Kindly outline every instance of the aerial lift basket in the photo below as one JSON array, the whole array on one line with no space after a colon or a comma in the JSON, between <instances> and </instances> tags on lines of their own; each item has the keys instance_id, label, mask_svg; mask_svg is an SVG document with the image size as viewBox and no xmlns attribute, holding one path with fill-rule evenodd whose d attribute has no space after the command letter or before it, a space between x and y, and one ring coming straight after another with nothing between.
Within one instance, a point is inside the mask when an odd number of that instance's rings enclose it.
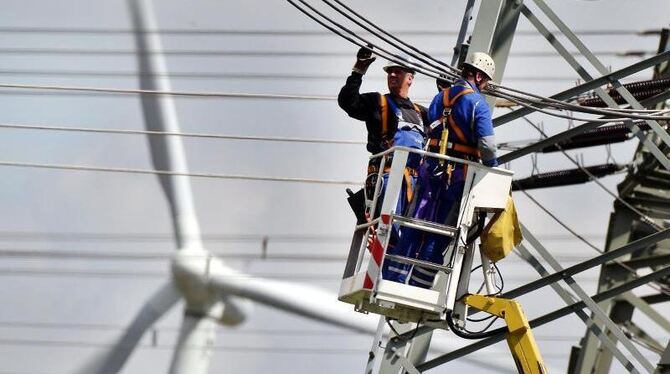
<instances>
[{"instance_id":1,"label":"aerial lift basket","mask_svg":"<svg viewBox=\"0 0 670 374\"><path fill-rule=\"evenodd\" d=\"M472 243L466 242L467 235L480 212L495 213L505 208L510 191L513 172L499 168L490 168L478 163L414 149L395 147L371 157L381 159L374 195L366 202L366 214L369 218L368 222L356 225L339 293L339 300L353 304L358 312L380 314L402 322L444 321L448 312L454 310L455 302L466 293L474 252ZM439 222L432 222L401 215L395 211L400 194L408 158L413 152L426 158L433 157L447 162L468 164L463 196L456 226L449 226ZM437 264L415 258L386 254L392 231L404 226L453 238L443 264ZM382 278L382 266L387 257L394 261L439 271L432 288L426 289ZM389 174L382 197L383 175L385 169Z\"/></svg>"}]
</instances>

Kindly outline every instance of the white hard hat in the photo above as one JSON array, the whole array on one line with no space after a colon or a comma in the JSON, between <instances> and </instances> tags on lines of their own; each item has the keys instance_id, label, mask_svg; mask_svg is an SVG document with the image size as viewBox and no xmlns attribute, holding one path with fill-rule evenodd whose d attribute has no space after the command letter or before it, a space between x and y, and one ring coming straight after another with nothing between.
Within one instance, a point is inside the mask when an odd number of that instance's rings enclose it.
<instances>
[{"instance_id":1,"label":"white hard hat","mask_svg":"<svg viewBox=\"0 0 670 374\"><path fill-rule=\"evenodd\" d=\"M398 59L400 63L392 61L389 60L385 66L383 68L384 71L388 73L388 69L395 67L404 69L405 70L409 71L413 74L417 73L416 72L415 68L411 67L411 63L412 65L414 63L414 59L406 55L402 54L398 56L402 58Z\"/></svg>"},{"instance_id":2,"label":"white hard hat","mask_svg":"<svg viewBox=\"0 0 670 374\"><path fill-rule=\"evenodd\" d=\"M463 64L470 66L480 71L486 75L489 80L492 80L495 72L495 63L491 57L487 54L482 52L475 52L468 56L468 57Z\"/></svg>"}]
</instances>

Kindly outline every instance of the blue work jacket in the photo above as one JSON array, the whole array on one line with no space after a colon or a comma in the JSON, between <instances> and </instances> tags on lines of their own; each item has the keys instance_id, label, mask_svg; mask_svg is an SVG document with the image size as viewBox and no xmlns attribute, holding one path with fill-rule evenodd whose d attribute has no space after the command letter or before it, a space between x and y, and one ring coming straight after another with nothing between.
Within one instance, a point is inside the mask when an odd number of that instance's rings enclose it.
<instances>
[{"instance_id":1,"label":"blue work jacket","mask_svg":"<svg viewBox=\"0 0 670 374\"><path fill-rule=\"evenodd\" d=\"M454 98L462 91L471 88L474 92L460 96L452 105L452 114L454 121L460 128L466 139L465 145L479 148L482 163L488 166L497 166L496 148L491 111L484 97L478 88L464 80L459 80L449 89L449 97ZM428 117L431 124L443 116L445 89L436 95L432 101L428 111ZM448 137L449 142L462 144L455 131L450 131ZM439 139L441 135L441 126L437 126L428 136Z\"/></svg>"}]
</instances>

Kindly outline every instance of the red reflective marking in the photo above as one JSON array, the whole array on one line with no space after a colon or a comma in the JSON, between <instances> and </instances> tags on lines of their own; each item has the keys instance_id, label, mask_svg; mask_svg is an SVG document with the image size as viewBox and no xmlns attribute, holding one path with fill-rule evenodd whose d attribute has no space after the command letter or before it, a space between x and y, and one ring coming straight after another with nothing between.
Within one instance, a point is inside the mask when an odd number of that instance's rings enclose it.
<instances>
[{"instance_id":1,"label":"red reflective marking","mask_svg":"<svg viewBox=\"0 0 670 374\"><path fill-rule=\"evenodd\" d=\"M372 290L371 289L373 288L373 284L372 280L369 275L370 274L366 274L366 276L364 282L363 288Z\"/></svg>"},{"instance_id":2,"label":"red reflective marking","mask_svg":"<svg viewBox=\"0 0 670 374\"><path fill-rule=\"evenodd\" d=\"M382 260L383 254L383 248L380 242L375 237L375 239L372 244L371 249L371 253L374 260L378 265L380 265Z\"/></svg>"}]
</instances>

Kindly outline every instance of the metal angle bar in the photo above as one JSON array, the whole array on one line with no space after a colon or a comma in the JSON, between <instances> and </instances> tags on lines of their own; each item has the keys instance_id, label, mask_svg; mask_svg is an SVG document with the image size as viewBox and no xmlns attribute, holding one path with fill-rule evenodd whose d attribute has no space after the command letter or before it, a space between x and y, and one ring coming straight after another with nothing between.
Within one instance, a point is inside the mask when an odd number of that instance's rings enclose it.
<instances>
[{"instance_id":1,"label":"metal angle bar","mask_svg":"<svg viewBox=\"0 0 670 374\"><path fill-rule=\"evenodd\" d=\"M608 74L607 69L576 36L570 30L546 4L541 0L534 0L536 4L544 13L563 33L578 49L597 70L601 74ZM550 31L544 27L526 6L521 9L528 18L557 50L563 57L578 73L582 78L589 81L593 80L593 78L562 45ZM639 128L630 122L625 122L633 132L651 151L668 170L670 170L670 162L655 144ZM637 109L642 109L641 105L632 95L616 78L609 81L614 85L616 89L632 108ZM646 122L662 141L670 146L670 135L655 121L647 120ZM617 108L618 104L600 87L596 89L596 93L609 107Z\"/></svg>"},{"instance_id":2,"label":"metal angle bar","mask_svg":"<svg viewBox=\"0 0 670 374\"><path fill-rule=\"evenodd\" d=\"M659 361L657 368L657 373L661 374L662 373L666 373L670 372L670 341L669 341Z\"/></svg>"},{"instance_id":3,"label":"metal angle bar","mask_svg":"<svg viewBox=\"0 0 670 374\"><path fill-rule=\"evenodd\" d=\"M652 57L603 76L593 80L555 94L551 98L559 100L563 100L610 83L613 80L623 78L665 61L670 60L670 51L666 51ZM511 121L522 117L535 111L529 108L522 108L498 117L493 120L494 127L502 125Z\"/></svg>"},{"instance_id":4,"label":"metal angle bar","mask_svg":"<svg viewBox=\"0 0 670 374\"><path fill-rule=\"evenodd\" d=\"M658 325L670 333L670 321L657 311L641 298L637 296L630 292L622 294L622 297L637 309L645 314L653 321Z\"/></svg>"},{"instance_id":5,"label":"metal angle bar","mask_svg":"<svg viewBox=\"0 0 670 374\"><path fill-rule=\"evenodd\" d=\"M627 267L636 269L655 266L661 266L665 265L670 264L670 254L664 254L662 255L653 255L648 257L638 258L633 259L623 262ZM613 264L610 266L619 266L619 264Z\"/></svg>"},{"instance_id":6,"label":"metal angle bar","mask_svg":"<svg viewBox=\"0 0 670 374\"><path fill-rule=\"evenodd\" d=\"M507 298L513 298L521 296L552 283L557 282L565 278L569 277L625 255L653 244L670 236L670 229L665 229L630 243L615 250L610 251L598 256L558 272L553 273L542 278L531 282L500 295L500 297ZM422 333L426 330L431 330L431 327L422 326L417 333ZM404 338L410 337L410 333L399 335Z\"/></svg>"},{"instance_id":7,"label":"metal angle bar","mask_svg":"<svg viewBox=\"0 0 670 374\"><path fill-rule=\"evenodd\" d=\"M372 374L373 371L378 358L384 331L386 321L384 316L380 316L379 319L375 336L370 350L369 355L364 374Z\"/></svg>"},{"instance_id":8,"label":"metal angle bar","mask_svg":"<svg viewBox=\"0 0 670 374\"><path fill-rule=\"evenodd\" d=\"M561 141L602 125L602 123L594 122L588 122L581 125L557 134L523 148L517 150L498 157L498 161L502 164L532 153L537 152L546 147L557 143ZM647 106L654 105L660 102L670 99L670 90L658 95L641 101L642 105Z\"/></svg>"},{"instance_id":9,"label":"metal angle bar","mask_svg":"<svg viewBox=\"0 0 670 374\"><path fill-rule=\"evenodd\" d=\"M642 354L625 335L621 330L609 317L588 295L576 282L571 276L563 279L573 291L609 330L616 338L648 372L653 372L654 367ZM549 252L532 234L523 224L521 224L522 234L545 260L554 271L560 271L564 269ZM599 336L599 340L603 341L603 337Z\"/></svg>"},{"instance_id":10,"label":"metal angle bar","mask_svg":"<svg viewBox=\"0 0 670 374\"><path fill-rule=\"evenodd\" d=\"M417 366L417 369L422 372L433 368L458 358L461 358L471 353L494 344L505 339L505 334L501 333L494 336L482 340L446 354L425 362ZM596 302L600 302L618 296L623 293L653 281L670 275L670 266L646 275L590 297ZM586 308L585 303L581 301L554 311L529 321L531 328L535 328L543 325L570 314L578 310Z\"/></svg>"},{"instance_id":11,"label":"metal angle bar","mask_svg":"<svg viewBox=\"0 0 670 374\"><path fill-rule=\"evenodd\" d=\"M416 367L403 356L399 349L394 347L395 348L392 348L394 355L400 362L403 368L407 373L412 374L420 374Z\"/></svg>"},{"instance_id":12,"label":"metal angle bar","mask_svg":"<svg viewBox=\"0 0 670 374\"><path fill-rule=\"evenodd\" d=\"M652 294L644 296L641 297L642 300L647 303L651 305L654 304L662 303L670 301L670 296L666 294L662 293L655 293L657 294Z\"/></svg>"},{"instance_id":13,"label":"metal angle bar","mask_svg":"<svg viewBox=\"0 0 670 374\"><path fill-rule=\"evenodd\" d=\"M611 341L598 326L582 309L575 311L575 312L588 328L613 354L630 373L637 373L639 372L634 366L617 347L615 342ZM522 243L517 248L519 256L524 259L542 276L549 275L548 271L542 265L528 250ZM568 305L574 303L573 295L564 289L558 284L558 283L554 283L550 285L554 290L563 300Z\"/></svg>"},{"instance_id":14,"label":"metal angle bar","mask_svg":"<svg viewBox=\"0 0 670 374\"><path fill-rule=\"evenodd\" d=\"M556 50L563 58L577 73L580 77L586 81L592 81L593 77L579 63L558 40L540 21L531 11L528 7L524 5L521 10L524 15ZM645 144L658 160L666 169L670 170L670 161L641 129L630 121L624 122L638 138ZM600 87L595 89L597 95L611 108L618 108L617 103ZM646 121L656 132L666 133L662 127L656 122ZM559 28L564 26L555 16L553 20ZM599 72L602 74L607 74L607 70ZM641 105L636 100L634 104ZM665 134L666 137L670 140L670 136Z\"/></svg>"},{"instance_id":15,"label":"metal angle bar","mask_svg":"<svg viewBox=\"0 0 670 374\"><path fill-rule=\"evenodd\" d=\"M633 251L644 248L670 236L670 229L665 229L628 244L615 250L610 251L555 273L524 285L500 295L500 297L509 298L514 298L523 295L552 283L559 281L563 279L574 275L633 252Z\"/></svg>"},{"instance_id":16,"label":"metal angle bar","mask_svg":"<svg viewBox=\"0 0 670 374\"><path fill-rule=\"evenodd\" d=\"M543 0L534 0L536 4L544 13L577 48L598 71L601 74L607 74L608 70L592 52L586 46L554 12L545 4ZM642 109L641 105L632 95L629 90L622 85L617 78L609 80L615 87L616 91L620 93L623 98L635 109ZM646 121L665 143L670 146L670 135L655 121L648 120ZM614 102L610 96L607 97Z\"/></svg>"},{"instance_id":17,"label":"metal angle bar","mask_svg":"<svg viewBox=\"0 0 670 374\"><path fill-rule=\"evenodd\" d=\"M473 9L475 0L468 0L465 9L458 35L456 44L453 50L454 54L452 57L451 66L453 67L457 67L456 64L460 55L462 48L463 41L465 40L465 37Z\"/></svg>"}]
</instances>

